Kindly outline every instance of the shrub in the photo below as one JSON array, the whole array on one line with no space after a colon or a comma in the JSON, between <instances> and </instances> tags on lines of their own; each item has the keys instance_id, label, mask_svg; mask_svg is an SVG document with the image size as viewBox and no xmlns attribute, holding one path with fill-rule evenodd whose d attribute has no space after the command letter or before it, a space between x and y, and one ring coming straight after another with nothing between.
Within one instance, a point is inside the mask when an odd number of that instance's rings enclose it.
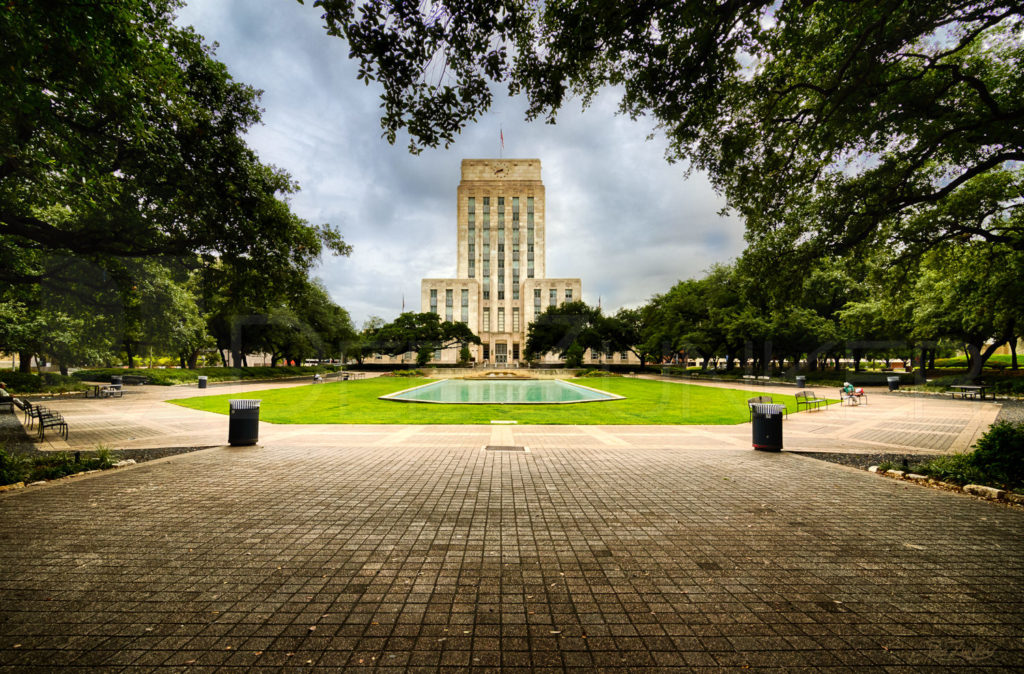
<instances>
[{"instance_id":1,"label":"shrub","mask_svg":"<svg viewBox=\"0 0 1024 674\"><path fill-rule=\"evenodd\" d=\"M8 372L0 373L0 380L4 381L12 394L16 395L25 393L54 392L62 392L80 390L84 388L78 379L69 376L65 377L57 373L45 372L41 374L14 372Z\"/></svg>"},{"instance_id":2,"label":"shrub","mask_svg":"<svg viewBox=\"0 0 1024 674\"><path fill-rule=\"evenodd\" d=\"M565 366L568 368L579 368L583 366L583 361L585 353L583 347L576 343L573 343L567 350L565 354Z\"/></svg>"},{"instance_id":3,"label":"shrub","mask_svg":"<svg viewBox=\"0 0 1024 674\"><path fill-rule=\"evenodd\" d=\"M593 369L589 369L576 374L576 377L592 377L596 378L605 377L615 377L622 376L605 370Z\"/></svg>"},{"instance_id":4,"label":"shrub","mask_svg":"<svg viewBox=\"0 0 1024 674\"><path fill-rule=\"evenodd\" d=\"M411 369L409 370L396 370L391 373L392 376L399 377L422 377L423 375L421 371L417 369Z\"/></svg>"},{"instance_id":5,"label":"shrub","mask_svg":"<svg viewBox=\"0 0 1024 674\"><path fill-rule=\"evenodd\" d=\"M4 449L0 447L0 485L12 484L24 481L28 478L30 463L26 457L22 455L8 452Z\"/></svg>"},{"instance_id":6,"label":"shrub","mask_svg":"<svg viewBox=\"0 0 1024 674\"><path fill-rule=\"evenodd\" d=\"M106 368L82 370L75 372L72 376L78 380L105 382L109 382L112 375L136 375L146 377L150 384L167 386L185 383L194 383L200 375L207 376L209 381L231 381L253 379L273 379L289 377L310 376L315 373L335 372L342 368L335 365L321 365L317 366L289 366L234 368L217 367L190 369L142 369Z\"/></svg>"},{"instance_id":7,"label":"shrub","mask_svg":"<svg viewBox=\"0 0 1024 674\"><path fill-rule=\"evenodd\" d=\"M1014 424L1007 422L1000 422L993 425L978 442L973 452L938 457L914 468L914 471L948 482L960 485L974 483L1013 489L1024 487L1024 424Z\"/></svg>"},{"instance_id":8,"label":"shrub","mask_svg":"<svg viewBox=\"0 0 1024 674\"><path fill-rule=\"evenodd\" d=\"M988 432L980 438L973 453L975 465L982 466L1006 485L1024 485L1024 423L1014 424L1004 421L992 425Z\"/></svg>"}]
</instances>

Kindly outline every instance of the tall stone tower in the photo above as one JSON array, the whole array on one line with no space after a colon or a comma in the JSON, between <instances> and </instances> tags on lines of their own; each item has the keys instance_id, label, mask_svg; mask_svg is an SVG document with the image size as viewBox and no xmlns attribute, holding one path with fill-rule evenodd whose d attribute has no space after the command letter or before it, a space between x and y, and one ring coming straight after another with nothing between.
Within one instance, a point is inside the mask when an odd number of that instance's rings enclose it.
<instances>
[{"instance_id":1,"label":"tall stone tower","mask_svg":"<svg viewBox=\"0 0 1024 674\"><path fill-rule=\"evenodd\" d=\"M545 248L545 190L541 178L540 159L465 159L461 166L462 177L457 192L457 238L456 277L449 279L423 279L421 286L421 311L438 313L442 320L465 321L482 340L482 346L473 348L475 361L497 364L515 363L522 358L529 323L549 306L581 299L581 282L579 278L546 279ZM457 362L458 349L447 349L434 357L441 362Z\"/></svg>"}]
</instances>

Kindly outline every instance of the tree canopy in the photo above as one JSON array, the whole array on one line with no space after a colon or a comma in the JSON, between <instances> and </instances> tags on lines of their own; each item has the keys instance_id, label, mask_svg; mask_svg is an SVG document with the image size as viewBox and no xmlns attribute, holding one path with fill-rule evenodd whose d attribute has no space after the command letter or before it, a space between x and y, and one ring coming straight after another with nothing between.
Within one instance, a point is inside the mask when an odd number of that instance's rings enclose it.
<instances>
[{"instance_id":1,"label":"tree canopy","mask_svg":"<svg viewBox=\"0 0 1024 674\"><path fill-rule=\"evenodd\" d=\"M235 80L193 30L173 24L181 0L81 0L74 2L8 2L0 13L0 282L0 315L18 321L18 327L0 331L0 351L20 351L23 369L34 354L55 360L61 367L122 357L131 365L141 348L179 356L182 365L194 366L199 353L215 344L230 349L231 328L239 316L272 316L275 330L250 331L248 344L293 357L335 351L351 329L347 315L308 276L324 251L347 255L351 249L331 225L310 225L293 213L286 199L299 188L285 171L262 163L243 135L260 120L259 91Z\"/></svg>"},{"instance_id":2,"label":"tree canopy","mask_svg":"<svg viewBox=\"0 0 1024 674\"><path fill-rule=\"evenodd\" d=\"M796 246L806 258L881 242L907 252L965 235L1024 249L1020 161L1024 160L1024 44L1020 37L1022 6L1013 0L860 0L849 2L653 2L500 0L486 3L317 0L328 33L347 39L361 79L382 85L383 131L390 143L407 131L411 151L452 143L461 129L491 107L494 84L527 98L526 118L553 121L572 96L587 104L603 87L622 92L620 111L632 117L652 116L669 138L669 160L685 160L708 173L729 204L746 218L752 243L776 252Z\"/></svg>"},{"instance_id":3,"label":"tree canopy","mask_svg":"<svg viewBox=\"0 0 1024 674\"><path fill-rule=\"evenodd\" d=\"M262 164L242 136L260 117L257 90L235 81L193 30L172 24L178 0L93 1L58 3L16 3L0 11L0 111L0 227L0 278L10 283L62 283L61 274L39 268L40 257L53 254L84 259L103 265L107 259L160 255L216 257L274 271L287 267L306 272L326 247L343 255L349 249L332 226L310 226L293 214L283 197L298 188L285 171Z\"/></svg>"}]
</instances>

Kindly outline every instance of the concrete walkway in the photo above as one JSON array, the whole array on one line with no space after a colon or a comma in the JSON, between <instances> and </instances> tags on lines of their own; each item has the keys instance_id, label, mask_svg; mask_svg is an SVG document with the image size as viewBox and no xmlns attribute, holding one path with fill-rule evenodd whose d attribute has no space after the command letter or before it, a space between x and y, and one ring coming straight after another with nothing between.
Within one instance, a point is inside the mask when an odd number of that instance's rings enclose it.
<instances>
[{"instance_id":1,"label":"concrete walkway","mask_svg":"<svg viewBox=\"0 0 1024 674\"><path fill-rule=\"evenodd\" d=\"M370 668L381 671L705 671L728 669L866 671L1019 671L1024 663L1024 511L787 453L773 454L749 450L749 427L279 427L263 424L260 447L213 448L0 496L0 668L11 672L73 667L98 671L182 671ZM786 422L787 445L832 448L904 447L916 436L929 437L929 452L958 448L994 414L995 405L877 395L867 406L791 416ZM116 447L126 443L223 443L227 419L162 403L166 396L198 392L146 389L117 400L61 402L74 431ZM530 446L530 452L484 451L493 440ZM90 420L99 410L117 430L106 435Z\"/></svg>"},{"instance_id":2,"label":"concrete walkway","mask_svg":"<svg viewBox=\"0 0 1024 674\"><path fill-rule=\"evenodd\" d=\"M441 444L451 447L478 448L484 444L627 449L653 448L672 449L714 447L750 448L751 432L749 423L732 426L542 426L392 425L279 425L260 422L261 443L332 447L342 445L401 447L429 447ZM869 390L869 404L854 407L834 405L824 410L789 415L784 424L784 437L786 449L826 452L894 452L947 453L967 450L998 416L998 403L953 400L944 397L924 398ZM72 428L67 442L51 433L39 449L64 450L90 450L101 444L114 449L159 447L216 446L227 442L228 417L167 404L167 400L200 395L240 394L285 386L306 386L305 382L217 385L202 391L193 387L128 386L122 399L66 399L46 404L62 413ZM793 387L757 387L757 393L792 394ZM821 389L820 396L836 395L831 389ZM718 383L701 383L697 385L737 387Z\"/></svg>"}]
</instances>

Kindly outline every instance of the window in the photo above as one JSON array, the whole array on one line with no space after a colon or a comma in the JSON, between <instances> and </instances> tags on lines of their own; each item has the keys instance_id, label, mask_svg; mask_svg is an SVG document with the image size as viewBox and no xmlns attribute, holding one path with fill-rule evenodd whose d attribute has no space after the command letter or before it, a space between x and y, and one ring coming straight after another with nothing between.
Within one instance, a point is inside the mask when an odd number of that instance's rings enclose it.
<instances>
[{"instance_id":1,"label":"window","mask_svg":"<svg viewBox=\"0 0 1024 674\"><path fill-rule=\"evenodd\" d=\"M565 291L565 301L567 302L571 302L573 298L573 293L571 288L566 288Z\"/></svg>"},{"instance_id":2,"label":"window","mask_svg":"<svg viewBox=\"0 0 1024 674\"><path fill-rule=\"evenodd\" d=\"M514 307L513 311L512 332L519 332L520 328L520 312L518 307Z\"/></svg>"},{"instance_id":3,"label":"window","mask_svg":"<svg viewBox=\"0 0 1024 674\"><path fill-rule=\"evenodd\" d=\"M504 243L499 242L498 245L498 254L499 258L504 258L505 248L505 247Z\"/></svg>"},{"instance_id":4,"label":"window","mask_svg":"<svg viewBox=\"0 0 1024 674\"><path fill-rule=\"evenodd\" d=\"M469 322L469 289L461 289L461 322L465 323Z\"/></svg>"},{"instance_id":5,"label":"window","mask_svg":"<svg viewBox=\"0 0 1024 674\"><path fill-rule=\"evenodd\" d=\"M485 282L483 288L483 300L490 300L490 284L489 279L485 279Z\"/></svg>"},{"instance_id":6,"label":"window","mask_svg":"<svg viewBox=\"0 0 1024 674\"><path fill-rule=\"evenodd\" d=\"M446 295L445 302L446 309L445 318L446 321L453 321L453 289L446 289L445 294Z\"/></svg>"},{"instance_id":7,"label":"window","mask_svg":"<svg viewBox=\"0 0 1024 674\"><path fill-rule=\"evenodd\" d=\"M504 332L505 328L505 311L504 307L498 307L497 328L497 332Z\"/></svg>"},{"instance_id":8,"label":"window","mask_svg":"<svg viewBox=\"0 0 1024 674\"><path fill-rule=\"evenodd\" d=\"M491 331L491 320L490 309L485 307L483 310L482 331L487 332Z\"/></svg>"},{"instance_id":9,"label":"window","mask_svg":"<svg viewBox=\"0 0 1024 674\"><path fill-rule=\"evenodd\" d=\"M623 350L620 354L620 359L623 363L628 361L628 352Z\"/></svg>"},{"instance_id":10,"label":"window","mask_svg":"<svg viewBox=\"0 0 1024 674\"><path fill-rule=\"evenodd\" d=\"M513 346L513 359L517 361L520 357L520 346L518 343L514 343Z\"/></svg>"},{"instance_id":11,"label":"window","mask_svg":"<svg viewBox=\"0 0 1024 674\"><path fill-rule=\"evenodd\" d=\"M505 299L505 295L504 286L499 286L498 291L498 300L503 300Z\"/></svg>"},{"instance_id":12,"label":"window","mask_svg":"<svg viewBox=\"0 0 1024 674\"><path fill-rule=\"evenodd\" d=\"M474 259L469 259L468 274L469 278L475 278L475 268Z\"/></svg>"},{"instance_id":13,"label":"window","mask_svg":"<svg viewBox=\"0 0 1024 674\"><path fill-rule=\"evenodd\" d=\"M513 300L520 300L520 289L518 284L518 280L515 280L513 287Z\"/></svg>"},{"instance_id":14,"label":"window","mask_svg":"<svg viewBox=\"0 0 1024 674\"><path fill-rule=\"evenodd\" d=\"M486 281L490 276L490 262L488 258L486 258L482 261L483 267L483 277Z\"/></svg>"},{"instance_id":15,"label":"window","mask_svg":"<svg viewBox=\"0 0 1024 674\"><path fill-rule=\"evenodd\" d=\"M438 301L436 289L430 289L430 312L434 313L438 313L437 306L437 301Z\"/></svg>"},{"instance_id":16,"label":"window","mask_svg":"<svg viewBox=\"0 0 1024 674\"><path fill-rule=\"evenodd\" d=\"M490 351L489 344L484 344L483 347L483 352L482 356L485 361L490 359Z\"/></svg>"},{"instance_id":17,"label":"window","mask_svg":"<svg viewBox=\"0 0 1024 674\"><path fill-rule=\"evenodd\" d=\"M475 197L468 197L468 214L475 214Z\"/></svg>"},{"instance_id":18,"label":"window","mask_svg":"<svg viewBox=\"0 0 1024 674\"><path fill-rule=\"evenodd\" d=\"M534 292L534 313L536 317L541 313L541 289L535 287Z\"/></svg>"},{"instance_id":19,"label":"window","mask_svg":"<svg viewBox=\"0 0 1024 674\"><path fill-rule=\"evenodd\" d=\"M549 306L555 306L557 303L557 290L553 288L549 290Z\"/></svg>"},{"instance_id":20,"label":"window","mask_svg":"<svg viewBox=\"0 0 1024 674\"><path fill-rule=\"evenodd\" d=\"M490 244L486 242L483 245L483 254L484 258L489 260L490 256Z\"/></svg>"}]
</instances>

